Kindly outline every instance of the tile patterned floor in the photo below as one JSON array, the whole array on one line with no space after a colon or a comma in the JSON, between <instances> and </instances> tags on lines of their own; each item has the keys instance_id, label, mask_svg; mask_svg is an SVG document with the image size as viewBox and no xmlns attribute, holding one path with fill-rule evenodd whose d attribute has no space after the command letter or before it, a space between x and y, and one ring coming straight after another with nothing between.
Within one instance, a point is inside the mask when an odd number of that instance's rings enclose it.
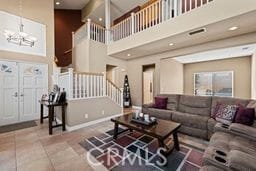
<instances>
[{"instance_id":1,"label":"tile patterned floor","mask_svg":"<svg viewBox=\"0 0 256 171\"><path fill-rule=\"evenodd\" d=\"M21 130L0 134L0 170L3 171L49 171L75 171L84 170L88 171L99 170L104 170L101 165L97 167L93 166L90 166L86 159L86 149L79 145L82 140L92 137L96 135L99 135L98 139L103 139L106 141L105 137L101 137L103 132L113 129L113 124L109 121L105 122L81 129L71 132L62 132L60 128L54 129L54 135L50 136L48 134L48 126L47 121L41 126L37 120L38 126ZM122 143L130 143L128 141ZM138 135L132 135L137 137ZM107 140L111 142L111 139ZM90 141L94 141L93 139Z\"/></svg>"}]
</instances>

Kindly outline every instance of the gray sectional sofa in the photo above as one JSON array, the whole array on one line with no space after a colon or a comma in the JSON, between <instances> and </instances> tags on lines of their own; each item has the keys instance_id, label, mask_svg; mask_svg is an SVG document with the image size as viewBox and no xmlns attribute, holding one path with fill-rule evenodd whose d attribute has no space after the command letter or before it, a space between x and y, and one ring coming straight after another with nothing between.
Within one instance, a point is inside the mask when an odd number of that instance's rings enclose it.
<instances>
[{"instance_id":1,"label":"gray sectional sofa","mask_svg":"<svg viewBox=\"0 0 256 171\"><path fill-rule=\"evenodd\" d=\"M161 119L170 120L181 123L182 125L179 131L182 133L201 138L208 140L210 139L214 132L214 128L217 122L213 119L211 117L214 111L217 102L224 104L241 104L245 106L252 100L239 99L237 98L216 97L196 96L185 95L165 94L161 94L157 96L159 96L168 98L167 110L158 109L154 108L154 104L144 104L142 107L142 112ZM256 123L255 126L256 128Z\"/></svg>"},{"instance_id":2,"label":"gray sectional sofa","mask_svg":"<svg viewBox=\"0 0 256 171\"><path fill-rule=\"evenodd\" d=\"M215 107L218 102L231 105L236 104L241 104L246 107L252 100L240 99L235 98L215 97L187 96L189 95L174 95L162 94L158 96L168 97L168 104L166 110L156 109L153 104L147 104L143 105L142 112L161 119L171 120L182 124L179 132L208 140L210 140L209 145L205 151L203 158L203 166L202 171L218 171L222 170L231 171L256 171L256 119L253 126L249 126L233 123L228 127L220 123L218 123L213 119L211 117L215 109Z\"/></svg>"}]
</instances>

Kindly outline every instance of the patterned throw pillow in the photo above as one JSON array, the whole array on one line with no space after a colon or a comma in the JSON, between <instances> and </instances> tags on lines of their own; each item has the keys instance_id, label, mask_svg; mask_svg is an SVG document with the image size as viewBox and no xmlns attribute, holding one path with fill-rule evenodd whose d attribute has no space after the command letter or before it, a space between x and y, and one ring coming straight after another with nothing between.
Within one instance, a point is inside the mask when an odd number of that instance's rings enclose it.
<instances>
[{"instance_id":1,"label":"patterned throw pillow","mask_svg":"<svg viewBox=\"0 0 256 171\"><path fill-rule=\"evenodd\" d=\"M220 104L218 111L216 113L216 121L220 122L224 124L230 125L233 121L237 111L238 107L237 105L228 105L222 104L221 106Z\"/></svg>"}]
</instances>

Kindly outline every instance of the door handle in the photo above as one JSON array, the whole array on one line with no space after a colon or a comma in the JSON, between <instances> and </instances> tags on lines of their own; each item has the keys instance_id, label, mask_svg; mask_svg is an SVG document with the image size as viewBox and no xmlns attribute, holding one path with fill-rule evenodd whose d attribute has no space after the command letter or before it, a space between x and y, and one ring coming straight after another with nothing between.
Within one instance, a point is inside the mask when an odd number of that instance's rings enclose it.
<instances>
[{"instance_id":1,"label":"door handle","mask_svg":"<svg viewBox=\"0 0 256 171\"><path fill-rule=\"evenodd\" d=\"M16 93L12 96L14 97L18 97L18 92L14 92Z\"/></svg>"},{"instance_id":2,"label":"door handle","mask_svg":"<svg viewBox=\"0 0 256 171\"><path fill-rule=\"evenodd\" d=\"M24 94L19 95L22 97L24 97Z\"/></svg>"}]
</instances>

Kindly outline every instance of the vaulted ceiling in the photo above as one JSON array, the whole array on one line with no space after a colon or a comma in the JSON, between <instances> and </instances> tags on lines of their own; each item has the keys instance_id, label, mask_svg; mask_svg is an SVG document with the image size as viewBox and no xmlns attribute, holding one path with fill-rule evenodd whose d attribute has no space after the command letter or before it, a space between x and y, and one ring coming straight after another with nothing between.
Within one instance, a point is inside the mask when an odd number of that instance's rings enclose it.
<instances>
[{"instance_id":1,"label":"vaulted ceiling","mask_svg":"<svg viewBox=\"0 0 256 171\"><path fill-rule=\"evenodd\" d=\"M112 21L121 16L132 9L143 4L147 2L149 0L111 0L111 19ZM90 0L59 0L55 0L55 9L75 9L79 10L83 9ZM86 17L91 19L95 22L99 24L104 25L105 21L105 9L104 0L102 0L102 4L89 15ZM56 2L59 2L59 5L56 5ZM103 19L100 22L99 18Z\"/></svg>"},{"instance_id":2,"label":"vaulted ceiling","mask_svg":"<svg viewBox=\"0 0 256 171\"><path fill-rule=\"evenodd\" d=\"M83 9L83 7L91 0L54 0L55 2L54 6L55 4L55 9L68 9L79 10ZM56 4L58 1L59 3L59 5Z\"/></svg>"}]
</instances>

